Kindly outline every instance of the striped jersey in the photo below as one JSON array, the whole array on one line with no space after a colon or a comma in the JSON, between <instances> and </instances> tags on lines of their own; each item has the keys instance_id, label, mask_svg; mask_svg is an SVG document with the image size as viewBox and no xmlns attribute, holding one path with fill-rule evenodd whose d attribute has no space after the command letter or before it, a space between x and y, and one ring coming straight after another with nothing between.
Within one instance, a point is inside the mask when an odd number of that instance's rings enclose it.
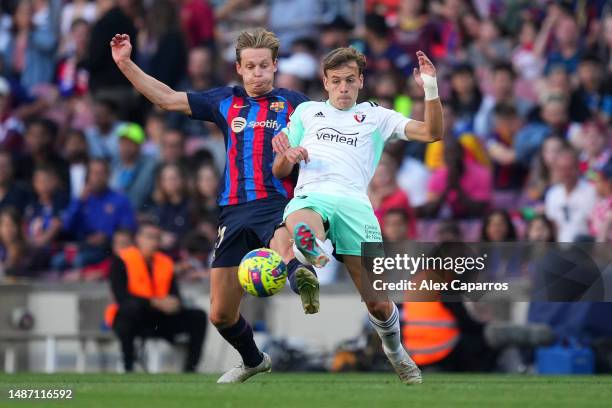
<instances>
[{"instance_id":1,"label":"striped jersey","mask_svg":"<svg viewBox=\"0 0 612 408\"><path fill-rule=\"evenodd\" d=\"M218 202L220 206L233 205L265 198L277 197L286 199L292 195L296 177L279 180L272 175L272 167L274 156L271 139L286 127L289 117L297 106L308 99L301 93L281 88L275 89L261 97L250 97L242 86L216 88L203 92L187 93L193 119L213 122L223 131L226 148L226 163L218 194Z\"/></svg>"}]
</instances>

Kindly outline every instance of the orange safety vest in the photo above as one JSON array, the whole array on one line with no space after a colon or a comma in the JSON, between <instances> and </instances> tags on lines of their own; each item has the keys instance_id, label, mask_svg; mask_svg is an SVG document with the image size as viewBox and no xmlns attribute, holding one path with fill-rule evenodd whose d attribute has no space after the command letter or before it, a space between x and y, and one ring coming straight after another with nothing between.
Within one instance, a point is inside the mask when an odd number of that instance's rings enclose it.
<instances>
[{"instance_id":1,"label":"orange safety vest","mask_svg":"<svg viewBox=\"0 0 612 408\"><path fill-rule=\"evenodd\" d=\"M169 293L173 276L173 262L171 258L159 252L155 253L152 260L152 279L143 255L137 247L129 247L119 252L119 256L123 261L126 267L127 275L127 286L128 291L131 295L150 299L166 297ZM119 305L114 303L106 307L104 319L108 327L112 327L114 320L119 309Z\"/></svg>"},{"instance_id":2,"label":"orange safety vest","mask_svg":"<svg viewBox=\"0 0 612 408\"><path fill-rule=\"evenodd\" d=\"M460 333L454 315L440 302L407 302L403 304L402 318L402 337L404 346L418 365L428 365L433 364L445 358L453 349L459 340Z\"/></svg>"}]
</instances>

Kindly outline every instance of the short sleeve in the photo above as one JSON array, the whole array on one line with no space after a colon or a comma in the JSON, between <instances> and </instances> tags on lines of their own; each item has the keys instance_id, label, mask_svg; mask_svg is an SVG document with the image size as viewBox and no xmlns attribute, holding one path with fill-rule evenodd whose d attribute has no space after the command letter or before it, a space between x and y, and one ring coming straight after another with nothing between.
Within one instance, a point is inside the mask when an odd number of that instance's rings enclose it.
<instances>
[{"instance_id":1,"label":"short sleeve","mask_svg":"<svg viewBox=\"0 0 612 408\"><path fill-rule=\"evenodd\" d=\"M392 138L398 138L407 140L405 133L405 126L411 119L407 118L402 114L392 110L378 106L374 108L377 116L377 125L382 137L386 141Z\"/></svg>"},{"instance_id":2,"label":"short sleeve","mask_svg":"<svg viewBox=\"0 0 612 408\"><path fill-rule=\"evenodd\" d=\"M282 132L286 134L288 138L289 142L292 147L296 147L299 146L304 136L304 127L302 119L302 115L307 104L303 103L296 108L289 118L289 122Z\"/></svg>"},{"instance_id":3,"label":"short sleeve","mask_svg":"<svg viewBox=\"0 0 612 408\"><path fill-rule=\"evenodd\" d=\"M192 113L191 115L192 119L214 122L215 112L218 110L220 102L232 94L232 88L228 87L221 87L202 92L187 92L188 102Z\"/></svg>"}]
</instances>

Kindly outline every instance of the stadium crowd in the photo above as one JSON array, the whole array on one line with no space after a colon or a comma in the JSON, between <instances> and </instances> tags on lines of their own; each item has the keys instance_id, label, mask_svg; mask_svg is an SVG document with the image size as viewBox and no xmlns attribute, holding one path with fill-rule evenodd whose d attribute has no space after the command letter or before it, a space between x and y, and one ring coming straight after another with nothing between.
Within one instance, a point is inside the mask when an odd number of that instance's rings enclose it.
<instances>
[{"instance_id":1,"label":"stadium crowd","mask_svg":"<svg viewBox=\"0 0 612 408\"><path fill-rule=\"evenodd\" d=\"M389 146L371 183L370 196L386 239L436 240L444 231L458 228L467 241L582 241L611 242L612 230L612 5L604 0L573 1L523 0L371 0L360 1L304 0L1 0L0 33L0 276L9 281L19 279L105 280L109 274L111 252L130 246L137 223L150 220L162 227L162 249L177 262L180 279L206 279L208 261L217 233L216 189L224 167L225 148L222 134L213 125L157 110L134 91L111 59L109 41L115 33L129 33L135 46L134 59L143 70L177 90L200 91L236 81L234 43L239 31L263 25L278 34L281 43L276 86L302 91L314 100L324 96L319 77L319 59L332 48L351 45L365 52L368 62L363 96L421 121L424 113L423 92L412 79L416 50L422 50L435 62L445 111L446 140L426 145L401 141Z\"/></svg>"}]
</instances>

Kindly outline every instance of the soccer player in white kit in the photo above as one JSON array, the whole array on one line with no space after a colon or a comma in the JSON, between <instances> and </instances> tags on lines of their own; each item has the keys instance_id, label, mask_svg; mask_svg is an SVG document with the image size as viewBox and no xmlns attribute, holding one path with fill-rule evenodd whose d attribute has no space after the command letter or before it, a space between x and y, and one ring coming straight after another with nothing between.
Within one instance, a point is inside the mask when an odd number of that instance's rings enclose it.
<instances>
[{"instance_id":1,"label":"soccer player in white kit","mask_svg":"<svg viewBox=\"0 0 612 408\"><path fill-rule=\"evenodd\" d=\"M329 261L329 250L324 243L329 238L348 270L355 285L365 300L361 278L361 242L382 242L381 231L366 192L383 150L385 142L394 138L426 142L441 140L443 132L443 111L438 95L435 67L423 52L417 52L419 67L413 74L417 83L425 89L425 122L408 119L395 111L383 108L372 102L356 103L359 91L363 86L363 70L366 64L365 57L354 48L338 48L327 55L323 62L323 80L329 99L324 102L305 102L298 106L291 116L289 126L273 139L279 139L273 144L278 152L273 165L273 172L276 177L283 177L289 174L294 164L300 163L300 171L294 197L285 208L284 220L289 231L293 231L296 255L302 255L309 263L321 267ZM419 369L402 346L398 310L394 303L388 301L365 301L370 321L382 340L384 352L402 381L407 384L421 383L422 377Z\"/></svg>"}]
</instances>

